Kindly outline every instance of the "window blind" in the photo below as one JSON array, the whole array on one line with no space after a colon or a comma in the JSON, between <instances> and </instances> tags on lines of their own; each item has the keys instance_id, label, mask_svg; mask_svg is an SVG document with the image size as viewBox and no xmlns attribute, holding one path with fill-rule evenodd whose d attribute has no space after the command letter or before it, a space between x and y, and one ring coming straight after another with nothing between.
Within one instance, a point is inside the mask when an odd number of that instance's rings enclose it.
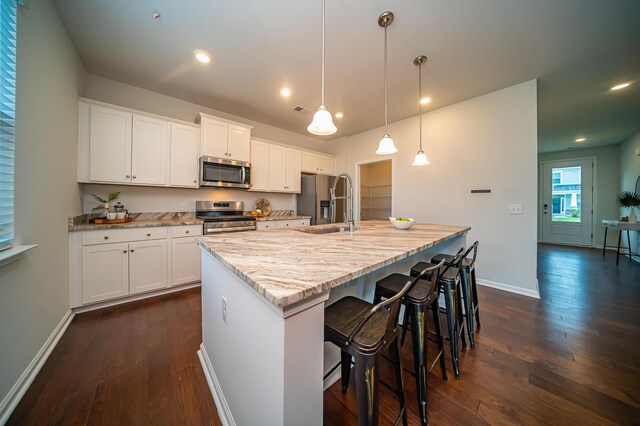
<instances>
[{"instance_id":1,"label":"window blind","mask_svg":"<svg viewBox=\"0 0 640 426\"><path fill-rule=\"evenodd\" d=\"M17 5L15 0L0 0L0 132L0 250L11 247L13 242L14 202L14 176L15 142L15 107L16 75L16 36L17 20L16 11Z\"/></svg>"}]
</instances>

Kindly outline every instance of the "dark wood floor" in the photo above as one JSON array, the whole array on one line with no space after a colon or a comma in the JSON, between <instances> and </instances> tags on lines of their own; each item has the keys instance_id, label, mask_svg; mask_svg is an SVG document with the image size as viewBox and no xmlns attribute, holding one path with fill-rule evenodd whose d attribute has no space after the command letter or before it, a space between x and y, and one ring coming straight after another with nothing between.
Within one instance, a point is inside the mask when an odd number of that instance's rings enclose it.
<instances>
[{"instance_id":1,"label":"dark wood floor","mask_svg":"<svg viewBox=\"0 0 640 426\"><path fill-rule=\"evenodd\" d=\"M616 268L613 253L603 259L599 250L542 245L539 249L538 270L541 301L480 287L482 329L476 333L476 347L461 354L461 380L455 380L450 372L448 384L441 381L436 369L429 379L429 421L435 425L508 424L512 425L565 424L579 425L640 424L640 264L623 259ZM198 290L191 290L167 297L81 315L76 317L10 419L9 425L80 424L220 424L195 352L200 342L200 299ZM325 425L357 425L355 385L343 396L337 383L324 393ZM396 397L382 387L380 425L391 424L397 410ZM405 375L410 424L418 424L413 378ZM411 365L409 338L403 350L405 366ZM391 383L390 368L383 363L382 377Z\"/></svg>"}]
</instances>

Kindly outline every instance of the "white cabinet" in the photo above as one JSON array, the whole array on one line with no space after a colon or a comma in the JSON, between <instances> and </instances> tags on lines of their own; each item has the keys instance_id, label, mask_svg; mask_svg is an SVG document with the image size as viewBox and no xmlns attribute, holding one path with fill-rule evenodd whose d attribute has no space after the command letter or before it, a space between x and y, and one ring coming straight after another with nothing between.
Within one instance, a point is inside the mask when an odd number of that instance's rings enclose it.
<instances>
[{"instance_id":1,"label":"white cabinet","mask_svg":"<svg viewBox=\"0 0 640 426\"><path fill-rule=\"evenodd\" d=\"M168 261L167 240L157 240L151 241L133 242L129 244L129 294L135 294L167 287L168 283L167 259Z\"/></svg>"},{"instance_id":2,"label":"white cabinet","mask_svg":"<svg viewBox=\"0 0 640 426\"><path fill-rule=\"evenodd\" d=\"M197 245L194 237L181 237L172 240L172 251L171 255L172 261L172 274L171 285L174 286L200 281L201 276L200 261L200 251Z\"/></svg>"},{"instance_id":3,"label":"white cabinet","mask_svg":"<svg viewBox=\"0 0 640 426\"><path fill-rule=\"evenodd\" d=\"M287 148L286 163L286 192L301 193L301 174L302 160L301 151L291 149Z\"/></svg>"},{"instance_id":4,"label":"white cabinet","mask_svg":"<svg viewBox=\"0 0 640 426\"><path fill-rule=\"evenodd\" d=\"M271 230L276 229L276 226L275 221L258 221L256 224L256 230L258 231Z\"/></svg>"},{"instance_id":5,"label":"white cabinet","mask_svg":"<svg viewBox=\"0 0 640 426\"><path fill-rule=\"evenodd\" d=\"M171 123L170 154L170 174L169 185L173 186L197 188L199 185L199 161L200 131L197 127Z\"/></svg>"},{"instance_id":6,"label":"white cabinet","mask_svg":"<svg viewBox=\"0 0 640 426\"><path fill-rule=\"evenodd\" d=\"M310 219L295 219L293 220L281 220L275 221L276 227L278 229L294 228L301 227L310 226Z\"/></svg>"},{"instance_id":7,"label":"white cabinet","mask_svg":"<svg viewBox=\"0 0 640 426\"><path fill-rule=\"evenodd\" d=\"M131 113L110 108L96 106L92 106L90 111L89 158L89 180L99 182L127 183L131 181L132 118L134 117Z\"/></svg>"},{"instance_id":8,"label":"white cabinet","mask_svg":"<svg viewBox=\"0 0 640 426\"><path fill-rule=\"evenodd\" d=\"M82 304L88 304L129 295L129 270L128 243L116 243L82 247L81 277L82 283Z\"/></svg>"},{"instance_id":9,"label":"white cabinet","mask_svg":"<svg viewBox=\"0 0 640 426\"><path fill-rule=\"evenodd\" d=\"M251 144L251 126L243 125L239 123L235 123L215 117L200 113L196 118L196 122L201 124L201 155L249 162L251 158L250 152Z\"/></svg>"},{"instance_id":10,"label":"white cabinet","mask_svg":"<svg viewBox=\"0 0 640 426\"><path fill-rule=\"evenodd\" d=\"M251 191L269 191L270 155L270 146L268 143L252 139L251 144Z\"/></svg>"},{"instance_id":11,"label":"white cabinet","mask_svg":"<svg viewBox=\"0 0 640 426\"><path fill-rule=\"evenodd\" d=\"M299 193L301 189L301 161L302 163L301 151L296 150L277 145L271 145L269 153L269 190L276 192L286 192Z\"/></svg>"},{"instance_id":12,"label":"white cabinet","mask_svg":"<svg viewBox=\"0 0 640 426\"><path fill-rule=\"evenodd\" d=\"M168 123L167 121L145 116L133 114L133 131L131 161L131 183L135 184L150 185L166 185L167 181L167 169L168 129Z\"/></svg>"},{"instance_id":13,"label":"white cabinet","mask_svg":"<svg viewBox=\"0 0 640 426\"><path fill-rule=\"evenodd\" d=\"M335 158L330 156L309 152L302 152L302 172L309 173L327 175L335 175L336 166L335 165Z\"/></svg>"}]
</instances>

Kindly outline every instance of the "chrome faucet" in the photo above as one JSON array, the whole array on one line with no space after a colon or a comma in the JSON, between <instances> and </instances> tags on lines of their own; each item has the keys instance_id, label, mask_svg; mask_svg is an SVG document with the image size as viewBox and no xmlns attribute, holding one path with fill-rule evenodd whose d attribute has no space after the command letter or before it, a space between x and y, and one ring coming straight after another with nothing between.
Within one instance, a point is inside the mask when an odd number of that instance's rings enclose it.
<instances>
[{"instance_id":1,"label":"chrome faucet","mask_svg":"<svg viewBox=\"0 0 640 426\"><path fill-rule=\"evenodd\" d=\"M347 173L342 173L335 178L333 184L331 189L330 187L331 205L331 223L335 223L336 200L341 199L345 200L350 199L350 211L348 223L349 223L349 231L352 232L355 230L354 210L354 203L353 184L352 177ZM341 197L336 197L336 192L337 182L342 178L348 179L349 187L349 195L339 196ZM346 210L346 204L345 207Z\"/></svg>"}]
</instances>

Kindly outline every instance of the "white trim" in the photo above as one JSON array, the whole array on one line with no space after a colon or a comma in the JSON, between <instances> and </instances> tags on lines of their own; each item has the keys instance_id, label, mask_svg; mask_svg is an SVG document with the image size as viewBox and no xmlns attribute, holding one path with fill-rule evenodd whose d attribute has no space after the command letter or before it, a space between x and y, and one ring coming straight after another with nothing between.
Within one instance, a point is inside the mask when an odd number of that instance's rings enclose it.
<instances>
[{"instance_id":1,"label":"white trim","mask_svg":"<svg viewBox=\"0 0 640 426\"><path fill-rule=\"evenodd\" d=\"M206 379L217 409L219 418L223 426L237 426L234 420L230 409L227 403L210 361L210 359L202 342L200 348L197 352Z\"/></svg>"},{"instance_id":2,"label":"white trim","mask_svg":"<svg viewBox=\"0 0 640 426\"><path fill-rule=\"evenodd\" d=\"M526 289L512 285L489 280L483 279L478 279L477 284L488 287L512 293L518 294L536 299L540 299L539 289L538 284L536 279L536 290Z\"/></svg>"},{"instance_id":3,"label":"white trim","mask_svg":"<svg viewBox=\"0 0 640 426\"><path fill-rule=\"evenodd\" d=\"M11 414L30 386L53 350L71 322L75 314L72 310L68 310L52 333L24 371L0 404L0 425L4 425L8 420Z\"/></svg>"},{"instance_id":4,"label":"white trim","mask_svg":"<svg viewBox=\"0 0 640 426\"><path fill-rule=\"evenodd\" d=\"M32 249L37 247L39 245L35 244L33 245L18 245L0 252L0 268L19 260L23 254Z\"/></svg>"},{"instance_id":5,"label":"white trim","mask_svg":"<svg viewBox=\"0 0 640 426\"><path fill-rule=\"evenodd\" d=\"M201 282L175 287L171 287L156 291L126 297L89 305L73 308L74 313L82 313L108 307L145 299L160 296L177 292L201 286Z\"/></svg>"},{"instance_id":6,"label":"white trim","mask_svg":"<svg viewBox=\"0 0 640 426\"><path fill-rule=\"evenodd\" d=\"M391 161L392 166L391 183L391 215L394 216L395 194L393 190L393 185L395 180L396 168L396 155L390 156L380 156L372 157L369 159L360 161L355 163L355 180L353 184L353 195L355 195L355 211L357 212L354 216L354 220L359 221L361 220L361 209L360 205L361 197L360 191L361 187L361 167L366 165L378 163L386 161Z\"/></svg>"}]
</instances>

